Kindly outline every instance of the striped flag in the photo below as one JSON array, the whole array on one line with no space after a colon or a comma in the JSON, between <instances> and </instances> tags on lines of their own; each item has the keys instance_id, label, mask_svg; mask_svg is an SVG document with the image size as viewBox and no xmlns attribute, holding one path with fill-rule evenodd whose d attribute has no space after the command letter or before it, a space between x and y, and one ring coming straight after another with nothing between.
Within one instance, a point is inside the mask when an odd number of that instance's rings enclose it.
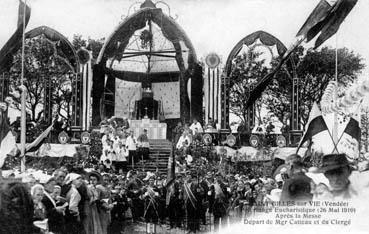
<instances>
[{"instance_id":1,"label":"striped flag","mask_svg":"<svg viewBox=\"0 0 369 234\"><path fill-rule=\"evenodd\" d=\"M19 1L18 17L18 21L17 28L13 35L11 37L2 48L0 51L0 72L4 72L8 70L13 64L12 62L13 58L13 55L16 53L19 48L21 44L23 32L23 22L25 23L24 28L26 27L29 21L30 17L31 11L28 5L25 5L24 1ZM24 17L25 21L22 21Z\"/></svg>"},{"instance_id":2,"label":"striped flag","mask_svg":"<svg viewBox=\"0 0 369 234\"><path fill-rule=\"evenodd\" d=\"M302 139L299 144L297 149L297 153L298 152L300 148L307 140L312 139L313 136L317 134L326 130L328 131L328 127L327 126L320 110L316 102L314 102L313 106L310 112L307 130L305 132Z\"/></svg>"},{"instance_id":3,"label":"striped flag","mask_svg":"<svg viewBox=\"0 0 369 234\"><path fill-rule=\"evenodd\" d=\"M308 42L313 39L316 35L320 34L315 43L314 48L317 48L337 32L341 24L352 9L356 4L358 0L321 0L309 16L299 31L298 30L297 36L304 36Z\"/></svg>"},{"instance_id":4,"label":"striped flag","mask_svg":"<svg viewBox=\"0 0 369 234\"><path fill-rule=\"evenodd\" d=\"M360 144L361 140L360 116L360 111L356 111L359 113L357 113L351 117L344 130L338 142L338 150L340 153L344 153L346 154L349 161L353 161L355 159L359 157Z\"/></svg>"},{"instance_id":5,"label":"striped flag","mask_svg":"<svg viewBox=\"0 0 369 234\"><path fill-rule=\"evenodd\" d=\"M15 137L12 132L7 122L6 108L6 104L0 103L0 154L0 168L2 167L7 156L16 146L16 142ZM5 109L4 107L5 104Z\"/></svg>"}]
</instances>

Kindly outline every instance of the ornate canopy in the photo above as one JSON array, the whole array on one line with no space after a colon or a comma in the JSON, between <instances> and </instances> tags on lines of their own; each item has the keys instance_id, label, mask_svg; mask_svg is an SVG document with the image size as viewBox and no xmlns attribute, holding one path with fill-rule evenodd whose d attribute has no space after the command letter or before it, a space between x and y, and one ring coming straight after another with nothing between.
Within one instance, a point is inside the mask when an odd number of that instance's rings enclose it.
<instances>
[{"instance_id":1,"label":"ornate canopy","mask_svg":"<svg viewBox=\"0 0 369 234\"><path fill-rule=\"evenodd\" d=\"M146 1L137 12L123 20L110 36L106 39L98 58L97 63L104 66L107 70L114 71L114 76L121 79L133 81L134 80L140 81L141 76L155 76L155 73L165 73L169 79L178 79L178 73L183 73L186 71L192 71L193 67L197 60L195 51L191 42L181 27L177 24L173 18L163 13L162 9L158 8L150 1ZM153 77L152 82L158 81Z\"/></svg>"}]
</instances>

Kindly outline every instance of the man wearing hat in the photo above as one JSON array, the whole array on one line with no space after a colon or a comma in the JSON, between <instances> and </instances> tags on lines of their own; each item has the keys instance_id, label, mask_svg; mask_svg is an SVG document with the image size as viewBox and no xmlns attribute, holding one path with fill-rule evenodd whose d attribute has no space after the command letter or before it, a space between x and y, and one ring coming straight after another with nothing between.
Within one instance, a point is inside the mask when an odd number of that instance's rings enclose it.
<instances>
[{"instance_id":1,"label":"man wearing hat","mask_svg":"<svg viewBox=\"0 0 369 234\"><path fill-rule=\"evenodd\" d=\"M305 175L303 164L301 161L294 161L291 165L291 172L292 177L285 182L282 188L281 199L281 201L308 201L312 200L312 196L311 189L312 179L309 177Z\"/></svg>"},{"instance_id":2,"label":"man wearing hat","mask_svg":"<svg viewBox=\"0 0 369 234\"><path fill-rule=\"evenodd\" d=\"M84 229L81 223L79 208L79 204L81 200L81 196L77 190L82 184L83 183L81 175L80 175L76 173L69 173L66 177L65 179L66 183L64 184L69 185L69 189L70 188L66 194L66 199L68 203L68 208L66 212L65 218L67 226L67 232L70 233L80 233L80 231Z\"/></svg>"},{"instance_id":3,"label":"man wearing hat","mask_svg":"<svg viewBox=\"0 0 369 234\"><path fill-rule=\"evenodd\" d=\"M197 171L192 171L187 175L187 180L184 184L184 198L186 210L187 218L187 228L190 234L191 232L195 233L199 230L200 226L200 215L199 210L201 210L202 201L201 196L202 189L199 186L197 180Z\"/></svg>"},{"instance_id":4,"label":"man wearing hat","mask_svg":"<svg viewBox=\"0 0 369 234\"><path fill-rule=\"evenodd\" d=\"M52 178L48 179L44 186L45 190L44 191L44 195L41 201L45 208L46 213L46 217L48 220L48 225L49 231L55 233L55 234L62 233L64 232L65 222L64 217L65 207L63 206L57 206L57 205L54 199L51 194L52 194L54 190L54 186L56 185L56 181L54 177L50 177Z\"/></svg>"},{"instance_id":5,"label":"man wearing hat","mask_svg":"<svg viewBox=\"0 0 369 234\"><path fill-rule=\"evenodd\" d=\"M158 199L160 195L158 189L155 185L155 179L152 175L149 179L149 184L143 188L142 195L143 198L145 203L145 208L144 215L143 215L146 221L147 225L147 229L148 233L155 233L156 225L158 221L159 217L159 206Z\"/></svg>"},{"instance_id":6,"label":"man wearing hat","mask_svg":"<svg viewBox=\"0 0 369 234\"><path fill-rule=\"evenodd\" d=\"M177 174L176 175L176 179L173 184L169 186L168 191L166 202L170 224L170 228L181 228L181 224L184 216L183 203L182 175L183 174L179 173Z\"/></svg>"},{"instance_id":7,"label":"man wearing hat","mask_svg":"<svg viewBox=\"0 0 369 234\"><path fill-rule=\"evenodd\" d=\"M349 178L353 169L350 165L345 154L329 154L323 156L321 165L318 170L318 172L324 173L325 177L328 179L331 192L335 200L343 200L350 199L353 197L357 196L357 192L353 189L351 184Z\"/></svg>"}]
</instances>

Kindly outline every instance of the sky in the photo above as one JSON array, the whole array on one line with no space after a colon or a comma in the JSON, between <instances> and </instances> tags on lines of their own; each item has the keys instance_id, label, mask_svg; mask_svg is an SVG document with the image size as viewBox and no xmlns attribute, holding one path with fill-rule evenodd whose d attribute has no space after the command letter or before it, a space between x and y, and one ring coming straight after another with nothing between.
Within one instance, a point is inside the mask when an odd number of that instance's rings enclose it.
<instances>
[{"instance_id":1,"label":"sky","mask_svg":"<svg viewBox=\"0 0 369 234\"><path fill-rule=\"evenodd\" d=\"M278 38L288 47L295 41L295 35L319 0L192 0L166 0L170 8L170 13L184 30L194 45L198 58L202 59L210 52L218 53L224 63L233 47L244 37L258 30L267 31ZM139 5L136 0L26 0L32 9L31 18L27 30L43 25L52 27L70 39L76 34L80 34L86 38L90 37L96 39L107 38L128 14L132 14ZM357 4L341 26L337 36L337 47L346 47L362 55L366 64L369 59L369 49L367 40L369 35L369 29L366 25L369 20L369 0L359 0ZM1 48L15 30L17 19L18 0L0 0L0 46ZM336 37L334 36L324 44L334 47L336 43ZM158 4L164 11L169 13L168 7L163 4ZM369 67L364 70L364 77L369 73ZM127 11L132 6L130 12ZM313 45L308 43L308 47Z\"/></svg>"}]
</instances>

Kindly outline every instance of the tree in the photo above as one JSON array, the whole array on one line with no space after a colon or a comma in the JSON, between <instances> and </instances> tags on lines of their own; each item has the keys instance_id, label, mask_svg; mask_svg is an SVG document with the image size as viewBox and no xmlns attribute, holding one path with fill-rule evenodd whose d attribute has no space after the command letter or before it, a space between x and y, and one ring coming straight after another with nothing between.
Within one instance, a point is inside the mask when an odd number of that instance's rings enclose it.
<instances>
[{"instance_id":1,"label":"tree","mask_svg":"<svg viewBox=\"0 0 369 234\"><path fill-rule=\"evenodd\" d=\"M245 105L253 85L260 79L265 76L268 72L268 68L264 64L264 60L260 60L259 57L262 53L251 50L247 53L240 54L235 58L234 65L230 77L230 112L234 114L240 118L243 124L245 124L247 119L247 110L245 107Z\"/></svg>"},{"instance_id":2,"label":"tree","mask_svg":"<svg viewBox=\"0 0 369 234\"><path fill-rule=\"evenodd\" d=\"M100 52L100 51L103 46L105 39L106 38L97 39L97 40L89 38L87 40L82 37L83 36L79 34L75 34L73 37L72 44L74 47L76 51L84 47L85 48L88 50L92 51L92 62L93 64L97 62L96 61Z\"/></svg>"},{"instance_id":3,"label":"tree","mask_svg":"<svg viewBox=\"0 0 369 234\"><path fill-rule=\"evenodd\" d=\"M45 84L51 85L52 94L51 95L52 103L58 106L59 113L60 115L63 109L68 112L70 108L62 108L68 100L69 90L64 88L65 81L69 79L70 71L70 64L67 63L65 59L58 55L55 44L51 42L42 35L34 38L27 39L25 43L24 70L24 81L23 83L27 90L26 103L26 110L29 120L35 124L40 123L44 115L45 95ZM12 91L10 95L13 99L12 107L19 110L21 109L20 90L19 91L21 70L21 49L14 56L14 64L11 68L9 73L10 87Z\"/></svg>"},{"instance_id":4,"label":"tree","mask_svg":"<svg viewBox=\"0 0 369 234\"><path fill-rule=\"evenodd\" d=\"M335 76L335 49L324 47L319 51L310 50L304 51L303 47L299 47L293 55L293 59L296 64L295 71L299 80L299 103L300 121L304 128L307 123L310 110L314 102L319 102L329 81L334 80ZM291 111L292 90L293 74L294 74L293 67L287 65L276 74L275 78L268 87L263 97L263 101L271 112L277 116L282 123ZM338 81L340 86L344 87L350 84L357 79L357 76L364 67L363 61L361 56L346 48L341 48L337 50L338 58Z\"/></svg>"}]
</instances>

